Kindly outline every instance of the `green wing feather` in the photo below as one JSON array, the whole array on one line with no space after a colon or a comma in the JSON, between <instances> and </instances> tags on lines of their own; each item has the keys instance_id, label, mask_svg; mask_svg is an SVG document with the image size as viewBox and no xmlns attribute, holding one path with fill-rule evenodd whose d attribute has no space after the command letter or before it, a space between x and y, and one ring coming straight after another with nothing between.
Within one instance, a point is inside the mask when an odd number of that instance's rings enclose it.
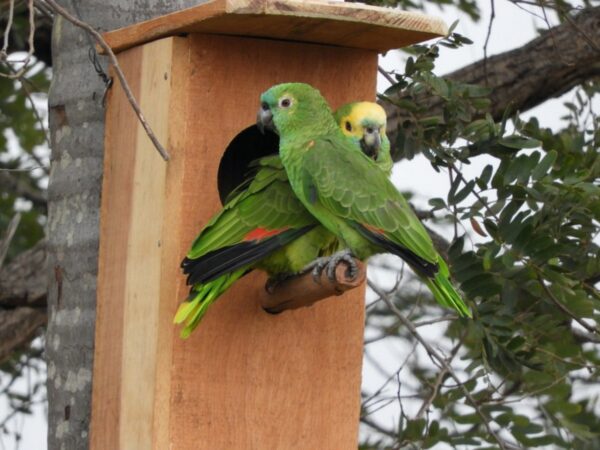
<instances>
[{"instance_id":1,"label":"green wing feather","mask_svg":"<svg viewBox=\"0 0 600 450\"><path fill-rule=\"evenodd\" d=\"M405 199L377 167L374 162L362 153L349 148L344 139L333 136L316 141L312 148L304 154L303 161L306 176L315 187L321 204L335 215L383 231L386 237L409 250L421 258L432 263L437 263L439 256L426 230L414 213Z\"/></svg>"},{"instance_id":2,"label":"green wing feather","mask_svg":"<svg viewBox=\"0 0 600 450\"><path fill-rule=\"evenodd\" d=\"M352 221L382 233L386 238L411 252L427 262L438 265L438 271L433 276L421 276L436 299L441 305L455 309L461 316L471 317L471 312L449 280L449 272L446 264L436 251L429 235L404 198L370 158L361 152L350 149L342 137L332 137L316 140L303 155L302 164L305 178L304 183L305 192L316 191L314 202L318 202L339 220ZM325 223L332 220L331 216L321 218L316 208L316 216Z\"/></svg>"},{"instance_id":3,"label":"green wing feather","mask_svg":"<svg viewBox=\"0 0 600 450\"><path fill-rule=\"evenodd\" d=\"M236 193L220 212L213 217L196 238L187 256L191 259L198 258L211 251L241 242L247 234L258 227L273 230L284 228L299 228L316 222L314 217L308 213L291 189L286 173L278 156L261 158L256 164L259 168L245 191Z\"/></svg>"}]
</instances>

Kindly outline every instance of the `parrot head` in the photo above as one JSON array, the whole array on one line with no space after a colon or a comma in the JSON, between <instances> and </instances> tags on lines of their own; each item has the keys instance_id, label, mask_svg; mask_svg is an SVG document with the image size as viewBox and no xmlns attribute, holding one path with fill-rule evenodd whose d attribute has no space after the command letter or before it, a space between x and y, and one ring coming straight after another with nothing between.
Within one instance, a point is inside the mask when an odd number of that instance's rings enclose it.
<instances>
[{"instance_id":1,"label":"parrot head","mask_svg":"<svg viewBox=\"0 0 600 450\"><path fill-rule=\"evenodd\" d=\"M344 134L354 140L361 148L366 155L376 160L381 149L383 140L387 138L385 133L386 129L386 114L382 107L375 103L371 102L353 102L345 105L338 109L334 115L338 125Z\"/></svg>"},{"instance_id":2,"label":"parrot head","mask_svg":"<svg viewBox=\"0 0 600 450\"><path fill-rule=\"evenodd\" d=\"M376 103L372 102L355 102L344 105L335 112L334 116L337 123L342 132L356 143L361 148L364 153L382 166L386 172L391 169L392 163L390 152L390 144L386 134L386 125L387 117L384 109Z\"/></svg>"},{"instance_id":3,"label":"parrot head","mask_svg":"<svg viewBox=\"0 0 600 450\"><path fill-rule=\"evenodd\" d=\"M318 134L334 130L338 127L333 119L331 111L327 103L318 90L305 83L286 83L272 86L260 96L261 104L257 117L257 124L260 130L271 129L281 136L291 133L305 133Z\"/></svg>"}]
</instances>

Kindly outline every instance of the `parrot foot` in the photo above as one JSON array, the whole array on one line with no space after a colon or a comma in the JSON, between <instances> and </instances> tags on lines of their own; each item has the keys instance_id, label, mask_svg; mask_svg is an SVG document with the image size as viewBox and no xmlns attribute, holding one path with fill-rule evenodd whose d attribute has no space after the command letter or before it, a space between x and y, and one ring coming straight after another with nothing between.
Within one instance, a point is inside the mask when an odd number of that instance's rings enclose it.
<instances>
[{"instance_id":1,"label":"parrot foot","mask_svg":"<svg viewBox=\"0 0 600 450\"><path fill-rule=\"evenodd\" d=\"M348 276L354 278L358 272L358 268L354 260L354 257L349 249L346 249L333 254L329 257L319 257L303 268L303 270L299 273L311 272L314 281L319 284L321 276L324 270L328 278L332 283L336 283L338 281L336 277L336 269L338 264L343 261L348 265Z\"/></svg>"},{"instance_id":2,"label":"parrot foot","mask_svg":"<svg viewBox=\"0 0 600 450\"><path fill-rule=\"evenodd\" d=\"M266 283L265 287L266 291L270 294L274 293L276 288L281 284L295 275L293 274L279 274L277 275L269 278Z\"/></svg>"},{"instance_id":3,"label":"parrot foot","mask_svg":"<svg viewBox=\"0 0 600 450\"><path fill-rule=\"evenodd\" d=\"M320 284L320 278L323 271L328 265L330 261L330 257L319 257L304 267L300 272L300 275L311 271L313 279L315 283Z\"/></svg>"},{"instance_id":4,"label":"parrot foot","mask_svg":"<svg viewBox=\"0 0 600 450\"><path fill-rule=\"evenodd\" d=\"M355 278L359 270L352 253L350 249L345 249L335 253L330 257L329 262L327 266L327 275L330 281L335 282L337 281L335 272L336 272L337 265L341 262L345 262L348 266L347 273L348 278Z\"/></svg>"}]
</instances>

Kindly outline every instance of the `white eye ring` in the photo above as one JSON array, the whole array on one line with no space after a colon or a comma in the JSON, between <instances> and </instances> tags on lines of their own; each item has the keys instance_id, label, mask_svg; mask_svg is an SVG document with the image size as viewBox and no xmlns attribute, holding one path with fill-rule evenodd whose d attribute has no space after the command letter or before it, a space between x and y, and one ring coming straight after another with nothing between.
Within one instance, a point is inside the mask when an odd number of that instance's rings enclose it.
<instances>
[{"instance_id":1,"label":"white eye ring","mask_svg":"<svg viewBox=\"0 0 600 450\"><path fill-rule=\"evenodd\" d=\"M288 108L292 105L292 101L291 98L287 97L283 97L279 102L279 106L283 108Z\"/></svg>"}]
</instances>

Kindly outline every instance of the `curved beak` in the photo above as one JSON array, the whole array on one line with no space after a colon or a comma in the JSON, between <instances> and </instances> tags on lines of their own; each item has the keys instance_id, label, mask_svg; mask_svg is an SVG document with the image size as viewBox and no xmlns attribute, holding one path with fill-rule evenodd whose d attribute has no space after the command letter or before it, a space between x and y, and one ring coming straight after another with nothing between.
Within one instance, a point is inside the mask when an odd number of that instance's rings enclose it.
<instances>
[{"instance_id":1,"label":"curved beak","mask_svg":"<svg viewBox=\"0 0 600 450\"><path fill-rule=\"evenodd\" d=\"M377 159L381 145L381 137L378 129L373 129L366 132L360 142L362 150L366 155L375 160Z\"/></svg>"},{"instance_id":2,"label":"curved beak","mask_svg":"<svg viewBox=\"0 0 600 450\"><path fill-rule=\"evenodd\" d=\"M264 134L266 129L274 130L273 117L272 113L269 107L266 103L263 103L260 108L257 114L257 126L261 133Z\"/></svg>"}]
</instances>

